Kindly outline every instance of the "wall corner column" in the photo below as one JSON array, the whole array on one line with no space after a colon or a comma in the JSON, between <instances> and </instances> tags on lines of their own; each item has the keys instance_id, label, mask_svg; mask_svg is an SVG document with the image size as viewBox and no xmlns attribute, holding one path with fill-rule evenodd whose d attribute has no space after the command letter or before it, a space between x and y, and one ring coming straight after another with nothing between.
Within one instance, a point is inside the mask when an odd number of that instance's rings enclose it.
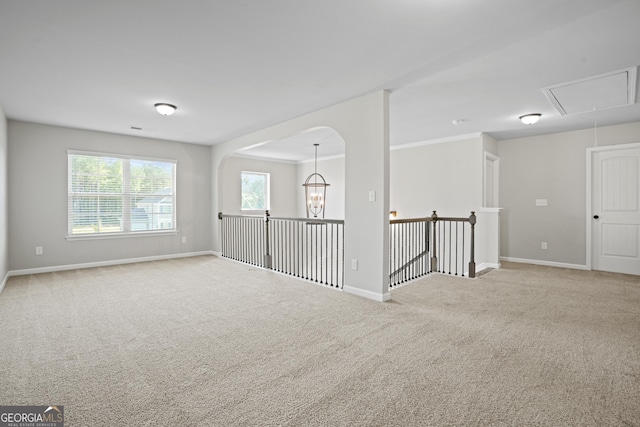
<instances>
[{"instance_id":1,"label":"wall corner column","mask_svg":"<svg viewBox=\"0 0 640 427\"><path fill-rule=\"evenodd\" d=\"M380 91L358 99L358 108L360 112L357 124L359 128L358 137L346 141L345 174L345 291L354 294L379 301L390 300L389 283L389 167L390 163L389 142L389 92Z\"/></svg>"}]
</instances>

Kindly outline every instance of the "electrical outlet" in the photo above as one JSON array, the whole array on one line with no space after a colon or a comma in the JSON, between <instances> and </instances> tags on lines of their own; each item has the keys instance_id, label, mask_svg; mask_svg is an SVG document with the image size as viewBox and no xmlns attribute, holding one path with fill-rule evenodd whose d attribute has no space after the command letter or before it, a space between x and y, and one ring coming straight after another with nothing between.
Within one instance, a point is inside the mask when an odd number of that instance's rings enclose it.
<instances>
[{"instance_id":1,"label":"electrical outlet","mask_svg":"<svg viewBox=\"0 0 640 427\"><path fill-rule=\"evenodd\" d=\"M39 246L35 248L35 251L36 255L42 255L43 253L43 247Z\"/></svg>"},{"instance_id":2,"label":"electrical outlet","mask_svg":"<svg viewBox=\"0 0 640 427\"><path fill-rule=\"evenodd\" d=\"M547 199L536 199L536 206L548 206Z\"/></svg>"},{"instance_id":3,"label":"electrical outlet","mask_svg":"<svg viewBox=\"0 0 640 427\"><path fill-rule=\"evenodd\" d=\"M368 198L369 202L375 202L376 200L376 192L374 190L370 190L369 193Z\"/></svg>"},{"instance_id":4,"label":"electrical outlet","mask_svg":"<svg viewBox=\"0 0 640 427\"><path fill-rule=\"evenodd\" d=\"M185 236L183 236L181 242L182 240L183 245L185 243L187 243L187 237Z\"/></svg>"},{"instance_id":5,"label":"electrical outlet","mask_svg":"<svg viewBox=\"0 0 640 427\"><path fill-rule=\"evenodd\" d=\"M543 250L547 250L547 242L541 242L541 249Z\"/></svg>"},{"instance_id":6,"label":"electrical outlet","mask_svg":"<svg viewBox=\"0 0 640 427\"><path fill-rule=\"evenodd\" d=\"M351 262L351 266L352 270L358 270L358 260L356 259L352 259Z\"/></svg>"}]
</instances>

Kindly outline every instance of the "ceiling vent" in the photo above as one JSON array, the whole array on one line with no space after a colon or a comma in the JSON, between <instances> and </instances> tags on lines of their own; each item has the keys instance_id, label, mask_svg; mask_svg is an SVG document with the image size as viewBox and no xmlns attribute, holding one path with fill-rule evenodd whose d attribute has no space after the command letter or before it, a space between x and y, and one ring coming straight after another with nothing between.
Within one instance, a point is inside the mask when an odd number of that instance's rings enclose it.
<instances>
[{"instance_id":1,"label":"ceiling vent","mask_svg":"<svg viewBox=\"0 0 640 427\"><path fill-rule=\"evenodd\" d=\"M626 69L612 72L566 83L543 88L542 91L562 116L631 105L635 103L636 93L636 82L637 66Z\"/></svg>"}]
</instances>

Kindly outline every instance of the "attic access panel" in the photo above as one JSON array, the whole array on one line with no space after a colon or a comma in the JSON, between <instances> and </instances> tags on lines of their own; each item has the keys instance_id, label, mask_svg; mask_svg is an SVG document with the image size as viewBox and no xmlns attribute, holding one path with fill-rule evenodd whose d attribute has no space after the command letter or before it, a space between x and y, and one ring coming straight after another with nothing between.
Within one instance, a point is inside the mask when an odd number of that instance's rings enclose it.
<instances>
[{"instance_id":1,"label":"attic access panel","mask_svg":"<svg viewBox=\"0 0 640 427\"><path fill-rule=\"evenodd\" d=\"M626 69L548 87L541 90L562 116L631 105L635 103L637 66Z\"/></svg>"}]
</instances>

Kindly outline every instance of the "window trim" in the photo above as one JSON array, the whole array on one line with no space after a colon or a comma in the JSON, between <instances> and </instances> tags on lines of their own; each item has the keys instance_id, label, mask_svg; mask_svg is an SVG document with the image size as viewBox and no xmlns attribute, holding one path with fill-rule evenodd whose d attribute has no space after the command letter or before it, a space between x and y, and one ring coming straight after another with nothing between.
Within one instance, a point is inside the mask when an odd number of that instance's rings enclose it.
<instances>
[{"instance_id":1,"label":"window trim","mask_svg":"<svg viewBox=\"0 0 640 427\"><path fill-rule=\"evenodd\" d=\"M270 210L270 173L266 172L250 171L242 170L240 176L240 210L243 212L263 212L266 210ZM261 175L266 177L265 190L265 208L261 209L248 209L242 207L242 175L247 174Z\"/></svg>"},{"instance_id":2,"label":"window trim","mask_svg":"<svg viewBox=\"0 0 640 427\"><path fill-rule=\"evenodd\" d=\"M165 235L174 235L179 234L178 224L177 220L178 216L177 201L177 175L178 161L174 159L163 158L114 153L68 149L67 155L67 229L66 240L86 240L137 237L144 237ZM173 164L172 178L173 186L173 196L174 200L172 220L173 228L169 229L148 230L93 233L72 234L69 219L69 198L71 194L71 173L70 160L73 155L112 158L124 160L128 162L132 160L155 162L160 162ZM127 216L130 225L130 210L126 210L126 205L131 203L123 189L123 221L127 221ZM123 168L123 183L129 180L130 168Z\"/></svg>"}]
</instances>

